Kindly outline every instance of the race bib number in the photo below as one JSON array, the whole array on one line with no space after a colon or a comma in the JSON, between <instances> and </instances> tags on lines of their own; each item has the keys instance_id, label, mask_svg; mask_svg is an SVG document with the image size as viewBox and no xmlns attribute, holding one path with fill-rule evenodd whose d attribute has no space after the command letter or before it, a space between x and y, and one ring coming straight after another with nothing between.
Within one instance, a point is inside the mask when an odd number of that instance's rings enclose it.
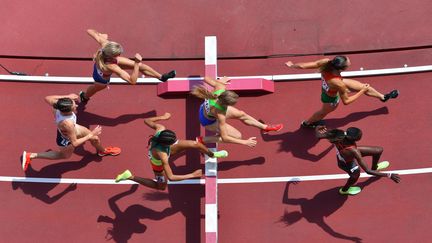
<instances>
[{"instance_id":1,"label":"race bib number","mask_svg":"<svg viewBox=\"0 0 432 243\"><path fill-rule=\"evenodd\" d=\"M329 87L327 83L324 79L325 78L320 79L322 80L322 89L326 91L327 92L328 92L330 88Z\"/></svg>"}]
</instances>

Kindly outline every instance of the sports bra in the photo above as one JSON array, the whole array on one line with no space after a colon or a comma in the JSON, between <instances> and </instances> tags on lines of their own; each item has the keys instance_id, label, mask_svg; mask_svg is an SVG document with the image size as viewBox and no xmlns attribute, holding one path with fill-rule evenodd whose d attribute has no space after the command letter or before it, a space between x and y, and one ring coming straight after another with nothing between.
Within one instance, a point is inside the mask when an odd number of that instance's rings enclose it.
<instances>
[{"instance_id":1,"label":"sports bra","mask_svg":"<svg viewBox=\"0 0 432 243\"><path fill-rule=\"evenodd\" d=\"M328 81L335 78L343 80L341 79L343 78L339 75L336 75L332 73L326 72L322 72L321 74L322 86L322 90L328 95L334 97L337 95L338 91L337 89L333 88L332 88L328 85Z\"/></svg>"},{"instance_id":2,"label":"sports bra","mask_svg":"<svg viewBox=\"0 0 432 243\"><path fill-rule=\"evenodd\" d=\"M356 150L357 146L356 144L349 145L345 145L341 143L336 143L338 144L334 144L336 149L336 154L338 159L346 163L347 162L343 156L341 154L342 151L350 148L355 148Z\"/></svg>"}]
</instances>

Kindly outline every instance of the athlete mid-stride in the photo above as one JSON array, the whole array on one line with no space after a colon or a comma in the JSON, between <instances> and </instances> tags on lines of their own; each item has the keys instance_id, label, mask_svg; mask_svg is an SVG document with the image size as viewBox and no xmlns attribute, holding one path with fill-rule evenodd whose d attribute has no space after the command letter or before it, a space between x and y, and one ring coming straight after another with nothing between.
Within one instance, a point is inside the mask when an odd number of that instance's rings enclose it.
<instances>
[{"instance_id":1,"label":"athlete mid-stride","mask_svg":"<svg viewBox=\"0 0 432 243\"><path fill-rule=\"evenodd\" d=\"M359 128L351 127L345 131L338 129L327 130L325 126L316 126L316 136L320 139L326 139L335 146L336 150L338 167L348 173L349 178L344 186L340 188L339 193L345 195L354 195L360 193L361 188L353 185L358 181L360 174L360 167L368 174L381 177L387 177L397 183L400 183L400 177L394 173L383 173L378 171L385 169L390 165L388 161L378 162L383 152L383 148L378 146L357 146L357 142L362 138L362 132ZM372 166L370 169L362 158L366 156L372 156Z\"/></svg>"}]
</instances>

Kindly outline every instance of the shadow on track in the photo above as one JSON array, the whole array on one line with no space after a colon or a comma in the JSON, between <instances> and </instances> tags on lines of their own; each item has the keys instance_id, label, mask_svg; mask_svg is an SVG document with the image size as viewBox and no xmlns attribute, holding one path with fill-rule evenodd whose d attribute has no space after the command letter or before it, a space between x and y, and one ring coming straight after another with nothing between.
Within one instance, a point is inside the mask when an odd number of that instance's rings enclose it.
<instances>
[{"instance_id":1,"label":"shadow on track","mask_svg":"<svg viewBox=\"0 0 432 243\"><path fill-rule=\"evenodd\" d=\"M160 212L150 209L139 204L135 204L128 206L123 212L116 203L122 198L132 194L137 190L139 186L138 184L133 184L129 190L118 194L110 198L108 202L110 208L114 214L114 218L106 215L100 215L96 221L111 224L113 225L107 229L106 240L113 240L118 243L126 243L131 238L133 234L143 233L147 230L147 226L141 223L140 220L142 219L161 220L177 212L171 208L167 208Z\"/></svg>"},{"instance_id":2,"label":"shadow on track","mask_svg":"<svg viewBox=\"0 0 432 243\"><path fill-rule=\"evenodd\" d=\"M64 173L71 171L78 170L83 168L93 161L101 161L101 159L98 155L87 152L80 161L62 162L48 165L42 168L38 171L33 169L31 165L30 165L25 173L26 177L53 178L61 178ZM27 194L48 204L52 204L54 203L70 192L76 190L77 186L76 184L71 184L67 186L64 190L56 195L52 196L49 195L50 191L57 187L60 183L30 183L26 182L12 181L12 186L13 190L21 189L23 193Z\"/></svg>"},{"instance_id":3,"label":"shadow on track","mask_svg":"<svg viewBox=\"0 0 432 243\"><path fill-rule=\"evenodd\" d=\"M307 220L310 223L314 223L330 235L339 239L349 240L355 242L360 242L363 240L358 237L354 237L345 235L336 231L329 225L325 222L324 218L328 217L342 207L347 200L349 196L344 195L340 195L338 191L340 187L332 188L328 190L320 192L310 199L304 198L298 198L294 199L288 197L288 191L290 184L298 184L295 182L288 182L286 185L282 200L283 204L294 205L300 205L301 211L288 212L286 209L284 215L280 217L279 222L284 223L287 227L297 222L303 218ZM371 177L365 181L357 184L359 186L363 188L380 179L380 177Z\"/></svg>"},{"instance_id":4,"label":"shadow on track","mask_svg":"<svg viewBox=\"0 0 432 243\"><path fill-rule=\"evenodd\" d=\"M156 116L156 111L154 110L142 113L132 114L125 114L112 118L88 112L81 107L83 106L78 106L77 115L78 119L78 123L85 127L89 127L90 125L113 126L115 126L128 123L138 119L144 119L150 117Z\"/></svg>"}]
</instances>

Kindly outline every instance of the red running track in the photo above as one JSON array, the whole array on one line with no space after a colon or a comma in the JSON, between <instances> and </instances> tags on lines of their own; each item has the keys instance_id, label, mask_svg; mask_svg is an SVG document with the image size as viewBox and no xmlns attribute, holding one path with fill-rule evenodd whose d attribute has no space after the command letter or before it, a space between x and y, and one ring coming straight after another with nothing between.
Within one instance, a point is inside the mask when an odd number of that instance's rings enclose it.
<instances>
[{"instance_id":1,"label":"red running track","mask_svg":"<svg viewBox=\"0 0 432 243\"><path fill-rule=\"evenodd\" d=\"M303 54L381 49L430 45L431 34L429 28L432 24L431 16L432 4L429 0L419 0L411 3L404 0L384 1L377 2L372 0L337 2L329 0L319 1L269 0L264 5L262 1L225 0L219 1L198 1L193 0L173 1L129 1L125 3L111 0L105 1L90 1L80 0L59 4L54 0L34 0L31 4L9 0L4 0L0 10L2 55L57 57L91 57L97 46L91 42L84 31L90 27L110 34L111 38L123 44L126 56L132 56L137 52L148 58L179 58L204 56L204 47L199 45L207 35L218 36L219 56L259 56L283 54Z\"/></svg>"},{"instance_id":2,"label":"red running track","mask_svg":"<svg viewBox=\"0 0 432 243\"><path fill-rule=\"evenodd\" d=\"M111 38L124 44L126 57L138 52L147 58L203 58L205 35L217 35L219 57L232 57L356 51L429 45L431 2L424 0L409 4L405 1L369 1L336 3L330 0L318 3L271 0L263 7L261 1L187 1L153 2L131 1L127 4L111 1L79 1L72 4L49 1L34 1L30 4L3 0L1 10L1 63L14 71L23 71L31 75L90 76L92 64L89 60L97 47L84 31L90 27L109 33ZM432 213L430 204L431 174L403 176L400 185L383 178L377 181L361 178L363 192L355 197L341 197L336 192L345 180L312 181L295 184L279 183L219 184L219 242L341 242L346 240L369 242L430 242L429 225ZM200 185L170 185L167 192L158 192L129 185L80 185L2 182L0 186L2 192L0 234L3 242L139 242L146 241L169 242L204 242L204 187ZM100 94L78 115L79 123L91 127L103 125L102 142L122 147L123 153L118 157L98 158L89 144L77 150L71 159L60 161L36 161L26 175L21 171L18 159L23 150L42 151L55 147L55 128L50 110L43 100L46 95L77 92L87 85L0 82L1 133L0 142L0 176L110 179L126 168L146 177L153 176L145 155L147 137L153 132L143 125L143 118L167 111L172 112L173 119L164 123L181 137L192 139L199 133L197 118L198 101L191 98L163 99L156 97L156 85L127 86L115 85ZM299 129L299 123L319 107L319 81L277 83L275 94L256 97L242 97L237 107L268 122L282 122L286 126L280 133L263 136L255 129L233 121L245 136L258 136L258 145L254 150L239 146L219 145L230 151L230 157L219 162L219 178L245 178L337 174L342 173L336 166L334 152L325 141L318 142L311 131ZM429 144L432 115L428 99L431 73L417 74L364 78L359 79L384 92L397 87L401 92L399 99L385 103L365 97L349 106L342 106L327 118L328 126L339 127L358 126L364 130L363 145L382 145L386 149L382 158L390 161L392 170L430 167L431 150ZM350 55L353 70L423 65L428 65L432 62L431 48L405 51ZM218 62L219 74L233 76L296 73L283 65L290 57L262 59L224 60ZM176 68L179 76L204 75L203 60L180 61L145 61L160 72ZM201 166L202 158L194 151L176 159L172 164L175 173L185 173ZM306 61L323 56L292 57L296 61ZM68 58L77 57L81 60L47 60L51 57ZM32 59L7 58L8 56L47 57ZM105 18L107 12L116 14ZM330 10L323 12L323 6Z\"/></svg>"},{"instance_id":3,"label":"red running track","mask_svg":"<svg viewBox=\"0 0 432 243\"><path fill-rule=\"evenodd\" d=\"M430 174L402 176L402 183L396 184L386 179L371 183L356 197L340 197L336 189L343 184L343 180L305 182L287 187L286 183L224 184L219 185L219 242L285 242L288 238L297 243L319 239L330 243L342 239L362 239L366 242L385 241L421 241L429 238L427 228L431 211L427 194L432 184ZM203 242L204 187L197 185L171 185L167 192L157 192L141 187L132 193L130 185L78 185L75 190L68 191L66 184L49 184L0 182L4 196L0 203L3 216L1 236L8 241L25 242L36 240L54 242L68 238L72 242L84 240L99 242L111 237L117 242L152 240L183 242ZM195 117L199 102L191 99L163 99L155 97L156 87L152 85L126 86L113 84L110 89L98 94L85 111L78 113L79 123L92 127L100 123L103 127L102 142L122 147L123 153L118 157L98 158L89 144L77 150L71 159L63 161L35 161L27 176L36 177L110 179L126 167L147 178L152 176L145 154L146 139L152 131L143 125L143 118L158 112L170 111L174 118L164 124L177 131L180 137L192 138L199 130L196 119L186 121L186 116ZM276 94L254 97L242 97L237 107L269 122L283 122L286 128L278 134L261 137L256 129L233 122L245 136L258 136L258 146L254 149L238 146L219 145L230 151L230 157L219 163L219 178L244 178L336 174L343 173L336 167L333 150L328 151L329 143L316 141L311 131L299 128L299 122L319 106L319 81L276 83ZM431 152L426 142L430 134L430 108L424 100L430 87L430 73L397 76L375 77L369 82L379 90L388 90L396 86L402 92L400 97L385 104L371 98L361 97L359 101L349 106L342 106L326 120L329 126L339 127L358 126L364 130L363 144L380 145L386 148L382 158L391 162L391 169L407 169L430 167ZM25 176L20 168L18 158L22 150L41 151L55 147L55 129L49 108L42 99L44 95L77 91L86 86L69 84L38 84L1 82L2 133L0 144L4 149L1 153L1 171L4 176ZM184 173L200 166L198 153L192 152L172 162L175 173ZM265 111L269 104L273 104L271 113Z\"/></svg>"}]
</instances>

